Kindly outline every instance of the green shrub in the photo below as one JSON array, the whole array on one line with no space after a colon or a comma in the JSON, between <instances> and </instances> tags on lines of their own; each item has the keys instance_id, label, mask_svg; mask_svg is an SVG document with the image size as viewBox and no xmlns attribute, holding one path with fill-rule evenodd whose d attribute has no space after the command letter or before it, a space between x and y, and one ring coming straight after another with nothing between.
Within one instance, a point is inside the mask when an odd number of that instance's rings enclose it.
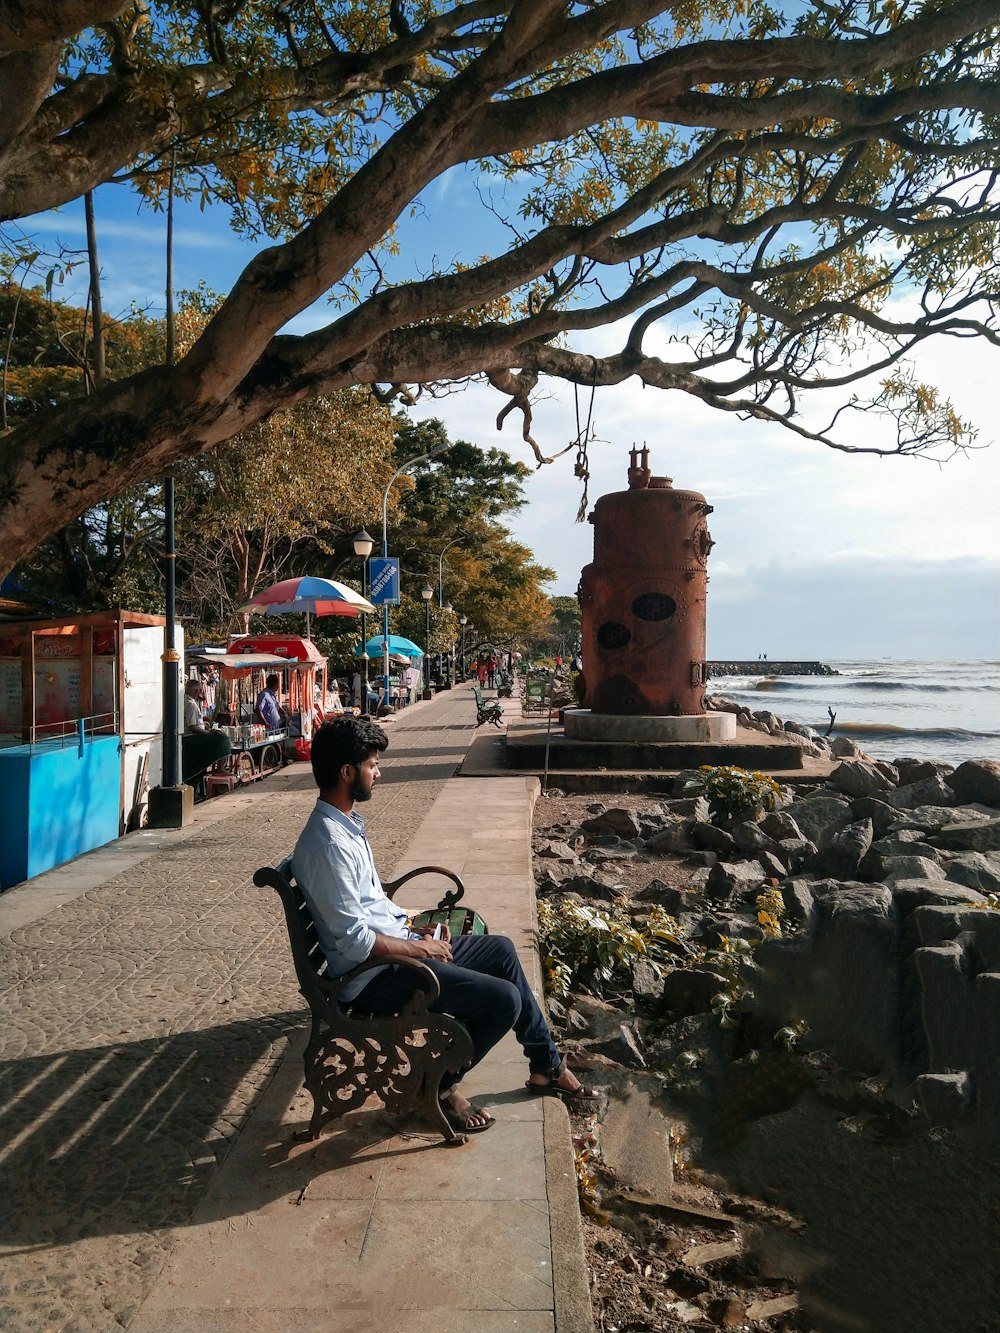
<instances>
[{"instance_id":1,"label":"green shrub","mask_svg":"<svg viewBox=\"0 0 1000 1333\"><path fill-rule=\"evenodd\" d=\"M685 792L695 795L705 794L712 822L736 821L763 810L771 811L776 808L781 789L774 779L758 772L751 772L736 766L706 766L699 769L699 774L685 784Z\"/></svg>"},{"instance_id":2,"label":"green shrub","mask_svg":"<svg viewBox=\"0 0 1000 1333\"><path fill-rule=\"evenodd\" d=\"M557 998L563 998L572 990L587 990L601 997L607 987L627 988L631 983L632 964L641 957L646 957L654 966L659 966L659 956L666 945L681 943L676 921L658 906L652 908L648 921L640 927L630 919L621 900L609 908L571 901L554 904L543 900L538 906L539 939L546 991Z\"/></svg>"}]
</instances>

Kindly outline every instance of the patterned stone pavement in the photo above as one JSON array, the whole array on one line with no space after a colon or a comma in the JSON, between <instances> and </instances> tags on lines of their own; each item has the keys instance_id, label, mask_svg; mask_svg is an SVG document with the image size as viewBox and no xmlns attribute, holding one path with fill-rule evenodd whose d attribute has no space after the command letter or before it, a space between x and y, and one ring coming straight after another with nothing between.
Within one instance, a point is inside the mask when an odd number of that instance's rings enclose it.
<instances>
[{"instance_id":1,"label":"patterned stone pavement","mask_svg":"<svg viewBox=\"0 0 1000 1333\"><path fill-rule=\"evenodd\" d=\"M193 827L151 856L0 939L0 1263L0 1327L7 1333L102 1333L126 1327L170 1251L170 1230L189 1217L304 1020L276 895L252 885L252 872L290 852L316 793L307 766L298 765L258 784L233 802L233 813ZM383 780L364 812L378 863L389 877L430 807L464 756L473 734L473 700L464 689L443 694L392 719Z\"/></svg>"}]
</instances>

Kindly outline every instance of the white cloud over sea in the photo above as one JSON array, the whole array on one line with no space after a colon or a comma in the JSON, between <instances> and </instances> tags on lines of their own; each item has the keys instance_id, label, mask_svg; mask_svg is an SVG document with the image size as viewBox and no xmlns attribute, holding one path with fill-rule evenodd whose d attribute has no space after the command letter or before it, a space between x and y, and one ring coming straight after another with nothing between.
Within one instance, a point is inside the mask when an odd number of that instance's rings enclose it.
<instances>
[{"instance_id":1,"label":"white cloud over sea","mask_svg":"<svg viewBox=\"0 0 1000 1333\"><path fill-rule=\"evenodd\" d=\"M590 447L589 508L601 494L625 488L629 446L648 444L654 473L672 475L675 487L702 492L715 507L709 523L717 544L709 561L709 656L887 657L1000 657L1000 446L976 449L940 465L927 459L848 455L794 437L780 427L741 421L676 392L665 393L631 382L596 394L592 418L598 442ZM513 522L515 534L558 574L550 591L571 595L593 551L591 525L574 523L581 493L569 455L535 472L525 485L530 503ZM996 421L990 386L1000 374L997 349L966 343L936 346L922 371L954 397L963 415L978 424L984 445ZM499 435L494 426L502 398L478 386L463 394L418 405L417 416L441 416L452 435L484 445L498 444L533 466L531 451L519 438L520 422L512 415ZM577 416L571 387L548 388L536 406L533 433L544 453L553 454L575 437ZM858 415L855 441L875 424ZM580 393L580 418L586 421L590 393Z\"/></svg>"}]
</instances>

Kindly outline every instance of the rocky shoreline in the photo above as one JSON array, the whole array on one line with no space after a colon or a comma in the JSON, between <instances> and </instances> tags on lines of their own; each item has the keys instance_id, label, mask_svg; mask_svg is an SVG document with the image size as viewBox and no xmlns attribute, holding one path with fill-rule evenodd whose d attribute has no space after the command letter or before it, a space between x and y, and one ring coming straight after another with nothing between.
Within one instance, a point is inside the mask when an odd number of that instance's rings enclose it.
<instances>
[{"instance_id":1,"label":"rocky shoreline","mask_svg":"<svg viewBox=\"0 0 1000 1333\"><path fill-rule=\"evenodd\" d=\"M998 1190L985 1182L970 1196L967 1163L975 1160L988 1183L998 1160L995 1129L1000 1103L1000 763L971 760L956 767L911 759L876 763L843 737L817 747L838 761L825 782L779 790L773 805L727 820L689 789L697 774L681 774L662 800L549 796L536 823L536 879L540 902L616 912L642 932L655 911L672 917L678 944L671 953L638 958L597 996L579 987L549 1005L563 1042L610 1096L595 1124L580 1126L578 1170L591 1181L585 1201L607 1225L589 1223L595 1292L606 1277L598 1242L633 1256L620 1301L595 1300L599 1328L748 1327L830 1330L948 1329L952 1333L992 1327L997 1295L990 1282L948 1285L948 1317L940 1312L941 1265L989 1262L985 1238L993 1233ZM730 1221L682 1218L684 1207L713 1209ZM750 715L759 725L789 730L776 718ZM657 1142L648 1152L635 1149L643 1133ZM614 1143L630 1145L623 1170Z\"/></svg>"}]
</instances>

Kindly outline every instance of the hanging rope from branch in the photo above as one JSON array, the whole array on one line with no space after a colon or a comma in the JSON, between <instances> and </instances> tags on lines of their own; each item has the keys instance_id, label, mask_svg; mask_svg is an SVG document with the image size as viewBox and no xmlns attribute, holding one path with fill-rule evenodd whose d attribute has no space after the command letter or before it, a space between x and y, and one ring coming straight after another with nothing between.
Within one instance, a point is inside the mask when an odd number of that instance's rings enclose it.
<instances>
[{"instance_id":1,"label":"hanging rope from branch","mask_svg":"<svg viewBox=\"0 0 1000 1333\"><path fill-rule=\"evenodd\" d=\"M592 424L593 410L596 393L597 361L593 360L593 375L585 427L581 427L579 392L578 386L574 383L574 400L576 423L576 437L571 447L576 446L576 458L573 475L582 480L583 488L576 518L577 523L585 522L589 503L588 484L590 475L588 449L594 437Z\"/></svg>"}]
</instances>

